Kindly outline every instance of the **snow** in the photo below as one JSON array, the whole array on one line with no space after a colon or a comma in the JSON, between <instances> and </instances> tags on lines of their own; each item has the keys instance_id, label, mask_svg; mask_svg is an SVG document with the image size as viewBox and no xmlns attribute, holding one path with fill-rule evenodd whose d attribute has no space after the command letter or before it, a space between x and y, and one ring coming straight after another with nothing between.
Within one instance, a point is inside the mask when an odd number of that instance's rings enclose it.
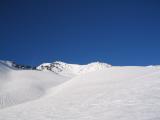
<instances>
[{"instance_id":1,"label":"snow","mask_svg":"<svg viewBox=\"0 0 160 120\"><path fill-rule=\"evenodd\" d=\"M6 61L0 60L0 69L8 69L8 67L12 69L14 69L13 66L13 62L11 61ZM6 66L6 67L5 68L5 66Z\"/></svg>"},{"instance_id":2,"label":"snow","mask_svg":"<svg viewBox=\"0 0 160 120\"><path fill-rule=\"evenodd\" d=\"M3 84L0 88L0 92L7 90L9 90L11 94L15 96L15 99L20 99L21 97L32 96L36 96L42 90L43 95L40 94L39 98L27 100L21 104L17 103L11 106L8 106L0 110L0 120L159 120L160 118L160 70L156 67L151 67L131 66L119 67L114 66L106 68L99 70L95 70L91 72L85 72L85 74L79 74L71 78L65 77L53 72L47 71L41 71L25 70L21 71L11 70L12 72L7 73L8 70L2 69L6 72L5 76L7 76L4 80L11 85L3 86ZM18 90L25 94L20 96L11 92L13 89L17 88L16 94ZM27 86L33 89L29 90L22 87L27 87ZM6 66L0 65L0 69L1 68ZM9 98L13 100L13 96ZM92 64L95 66L95 63ZM1 76L1 70L0 73Z\"/></svg>"},{"instance_id":3,"label":"snow","mask_svg":"<svg viewBox=\"0 0 160 120\"><path fill-rule=\"evenodd\" d=\"M60 74L64 76L68 76L72 77L78 75L85 74L91 72L100 70L105 69L111 67L111 65L106 63L94 62L91 63L86 65L72 64L65 63L60 61L55 61L57 62L49 63L44 63L37 67L38 70L47 71L48 71L48 70L58 74Z\"/></svg>"},{"instance_id":4,"label":"snow","mask_svg":"<svg viewBox=\"0 0 160 120\"><path fill-rule=\"evenodd\" d=\"M28 70L35 69L35 68L27 65L17 64L16 63L12 61L8 61L0 60L0 64L2 64L11 68L11 69L22 70Z\"/></svg>"},{"instance_id":5,"label":"snow","mask_svg":"<svg viewBox=\"0 0 160 120\"><path fill-rule=\"evenodd\" d=\"M8 64L2 63L0 63L0 108L3 108L17 104L19 104L27 101L36 99L42 96L43 95L45 95L45 93L48 89L57 85L63 82L69 78L65 77L62 77L50 72L44 72L32 70L16 70L9 68Z\"/></svg>"}]
</instances>

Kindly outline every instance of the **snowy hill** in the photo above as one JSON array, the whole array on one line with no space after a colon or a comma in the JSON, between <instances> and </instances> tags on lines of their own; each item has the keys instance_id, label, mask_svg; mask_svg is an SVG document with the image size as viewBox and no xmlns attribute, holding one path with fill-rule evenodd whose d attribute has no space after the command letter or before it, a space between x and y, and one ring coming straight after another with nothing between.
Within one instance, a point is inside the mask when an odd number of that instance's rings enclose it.
<instances>
[{"instance_id":1,"label":"snowy hill","mask_svg":"<svg viewBox=\"0 0 160 120\"><path fill-rule=\"evenodd\" d=\"M7 65L1 62L0 64L0 120L159 120L160 116L160 68L157 66L149 66L145 67L137 66L127 66L119 67L115 66L109 67L111 66L101 67L109 64L93 63L86 65L75 65L57 62L60 64L54 64L51 68L51 63L47 64L50 68L43 67L42 71L32 70L20 70L12 69ZM57 70L61 68L62 71L67 73L65 77L62 73ZM71 73L75 75L70 78L66 76ZM99 70L97 66L101 66ZM58 66L56 70L56 65Z\"/></svg>"},{"instance_id":2,"label":"snowy hill","mask_svg":"<svg viewBox=\"0 0 160 120\"><path fill-rule=\"evenodd\" d=\"M64 63L65 62L55 61L57 62L49 63L44 63L37 67L38 70L47 71L48 71L48 70L53 72L59 74L66 76L73 76L87 73L91 72L105 69L111 67L111 65L106 63L96 62L91 63L86 65L70 64Z\"/></svg>"},{"instance_id":3,"label":"snowy hill","mask_svg":"<svg viewBox=\"0 0 160 120\"><path fill-rule=\"evenodd\" d=\"M3 108L28 101L36 99L44 95L45 95L45 93L48 89L61 83L65 80L69 79L55 74L48 72L44 72L33 70L27 70L11 69L13 68L9 66L12 64L6 64L3 62L4 63L0 63L0 109Z\"/></svg>"},{"instance_id":4,"label":"snowy hill","mask_svg":"<svg viewBox=\"0 0 160 120\"><path fill-rule=\"evenodd\" d=\"M69 64L61 62L55 62L51 64L43 64L36 68L43 71L34 70L26 69L29 67L24 67L23 65L19 65L14 62L10 61L2 61L1 59L0 64L0 108L4 108L10 106L18 104L32 100L37 99L44 95L45 95L46 91L51 88L69 79L69 78L79 74L80 73L85 73L98 70L104 69L109 67L110 65L102 63L93 63L86 65L79 65Z\"/></svg>"}]
</instances>

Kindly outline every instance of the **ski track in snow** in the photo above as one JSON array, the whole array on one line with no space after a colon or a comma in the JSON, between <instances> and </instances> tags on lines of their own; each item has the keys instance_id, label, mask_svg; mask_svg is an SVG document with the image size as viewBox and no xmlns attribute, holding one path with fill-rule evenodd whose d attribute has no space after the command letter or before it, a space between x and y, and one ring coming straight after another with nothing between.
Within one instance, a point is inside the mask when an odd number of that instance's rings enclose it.
<instances>
[{"instance_id":1,"label":"ski track in snow","mask_svg":"<svg viewBox=\"0 0 160 120\"><path fill-rule=\"evenodd\" d=\"M2 83L0 87L0 109L0 116L0 120L160 120L160 71L159 67L141 67L137 66L133 67L132 66L122 67L110 67L106 69L98 71L90 72L85 74L79 75L75 77L69 78L55 74L52 72L37 71L27 70L19 70L21 71L12 70L3 65L0 65L0 82Z\"/></svg>"}]
</instances>

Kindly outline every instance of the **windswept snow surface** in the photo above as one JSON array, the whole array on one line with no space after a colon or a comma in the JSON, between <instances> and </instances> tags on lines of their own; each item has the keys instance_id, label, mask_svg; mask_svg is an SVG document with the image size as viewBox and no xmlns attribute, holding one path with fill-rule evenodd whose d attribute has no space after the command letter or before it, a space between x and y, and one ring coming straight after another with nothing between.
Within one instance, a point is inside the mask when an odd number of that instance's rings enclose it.
<instances>
[{"instance_id":1,"label":"windswept snow surface","mask_svg":"<svg viewBox=\"0 0 160 120\"><path fill-rule=\"evenodd\" d=\"M160 118L160 68L152 66L153 67L141 67L137 66L117 67L112 66L107 69L104 69L79 75L71 78L70 80L65 80L59 84L55 86L56 82L66 77L58 78L61 77L57 74L56 76L53 72L33 71L20 71L23 73L16 73L15 71L14 76L18 79L21 75L25 79L29 80L31 84L24 84L37 89L39 85L42 87L47 83L47 86L50 85L50 87L44 87L45 89L48 88L44 95L42 95L39 99L27 101L22 104L17 104L0 110L0 120L159 120ZM18 88L19 90L23 89L13 82L13 87L11 81L15 80L13 76L10 76L11 79L5 78L0 81L7 80L10 85L8 90L13 89L12 87ZM0 93L7 88L1 87ZM22 95L24 98L29 93ZM50 82L53 84L49 84L48 85L48 81ZM49 74L52 73L53 75ZM46 78L43 80L41 79Z\"/></svg>"}]
</instances>

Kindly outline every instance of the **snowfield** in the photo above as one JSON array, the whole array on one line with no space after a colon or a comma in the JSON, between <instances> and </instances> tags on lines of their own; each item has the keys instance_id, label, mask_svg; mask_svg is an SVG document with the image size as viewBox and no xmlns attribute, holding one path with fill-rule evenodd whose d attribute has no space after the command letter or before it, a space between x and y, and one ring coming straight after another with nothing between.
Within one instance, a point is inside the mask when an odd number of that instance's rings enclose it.
<instances>
[{"instance_id":1,"label":"snowfield","mask_svg":"<svg viewBox=\"0 0 160 120\"><path fill-rule=\"evenodd\" d=\"M34 70L16 70L9 65L8 67L8 64L0 63L0 109L3 108L17 104L22 103L26 101L33 100L38 98L43 95L45 95L48 89L58 85L59 84L60 84L69 78L54 74L56 73L47 72L43 72Z\"/></svg>"},{"instance_id":2,"label":"snowfield","mask_svg":"<svg viewBox=\"0 0 160 120\"><path fill-rule=\"evenodd\" d=\"M160 66L153 66L145 67L135 66L115 67L117 66L100 67L100 69L93 69L100 65L97 63L92 66L92 71L87 72L87 67L76 67L75 69L79 71L79 69L85 69L85 73L76 75L74 71L67 71L66 67L61 70L66 72L54 72L58 70L51 71L50 69L40 71L32 70L14 70L3 63L0 63L0 120L160 120ZM66 77L68 72L71 77ZM65 73L64 75L61 73Z\"/></svg>"}]
</instances>

